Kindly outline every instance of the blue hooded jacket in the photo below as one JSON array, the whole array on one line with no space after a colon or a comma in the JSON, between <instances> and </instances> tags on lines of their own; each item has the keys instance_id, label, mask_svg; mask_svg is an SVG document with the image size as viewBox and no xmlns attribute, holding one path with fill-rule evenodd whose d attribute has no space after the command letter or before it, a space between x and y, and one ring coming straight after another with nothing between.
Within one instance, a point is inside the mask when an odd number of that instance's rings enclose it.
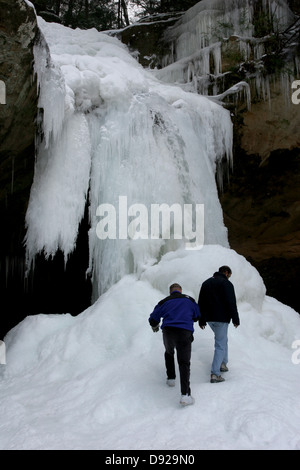
<instances>
[{"instance_id":1,"label":"blue hooded jacket","mask_svg":"<svg viewBox=\"0 0 300 470\"><path fill-rule=\"evenodd\" d=\"M168 327L173 327L185 329L194 332L194 323L200 319L201 315L198 305L193 298L178 291L173 291L172 294L159 302L154 309L149 318L149 322L152 327L157 326L160 322L161 318L163 318L161 328Z\"/></svg>"}]
</instances>

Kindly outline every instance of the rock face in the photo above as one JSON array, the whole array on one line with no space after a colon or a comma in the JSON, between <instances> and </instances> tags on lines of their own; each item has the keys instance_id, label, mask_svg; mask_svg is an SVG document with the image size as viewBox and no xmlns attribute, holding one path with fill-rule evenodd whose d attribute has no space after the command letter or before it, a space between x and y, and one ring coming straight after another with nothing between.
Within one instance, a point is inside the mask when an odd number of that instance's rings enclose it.
<instances>
[{"instance_id":1,"label":"rock face","mask_svg":"<svg viewBox=\"0 0 300 470\"><path fill-rule=\"evenodd\" d=\"M32 144L35 132L34 123L36 112L36 88L33 75L33 63L34 59L32 49L37 32L36 18L33 10L24 1L0 0L1 18L0 42L1 50L0 78L6 84L6 105L1 105L0 110L1 127L0 132L0 156L2 165L3 158L10 158L14 156L24 154Z\"/></svg>"},{"instance_id":2,"label":"rock face","mask_svg":"<svg viewBox=\"0 0 300 470\"><path fill-rule=\"evenodd\" d=\"M18 313L21 308L15 312L10 307L8 316L2 305L11 306L11 299L16 299L24 289L24 253L22 243L24 235L24 219L33 176L35 156L34 142L35 136L35 120L37 108L37 98L36 85L33 73L33 46L37 32L36 18L33 10L24 1L6 0L0 0L1 21L0 34L0 48L1 52L0 73L0 79L5 85L5 104L0 104L0 173L1 185L0 196L1 232L0 236L1 298L1 306L0 330L7 330L10 325L16 324L18 320L22 319L23 315Z\"/></svg>"},{"instance_id":3,"label":"rock face","mask_svg":"<svg viewBox=\"0 0 300 470\"><path fill-rule=\"evenodd\" d=\"M252 102L249 110L242 106L236 108L233 119L234 125L234 138L233 167L220 198L224 215L224 222L227 227L230 246L249 260L258 270L263 278L269 295L292 307L300 313L300 301L297 291L297 275L300 271L300 138L298 129L300 125L300 104L294 104L292 99L293 89L285 73L275 73L272 68L267 81L268 87L264 98L257 96L255 80L249 82L252 93ZM297 41L299 50L299 25L297 34L292 38ZM226 72L233 64L225 64ZM293 60L284 66L293 67ZM297 49L292 49L292 53L297 53ZM296 65L294 74L298 74Z\"/></svg>"},{"instance_id":4,"label":"rock face","mask_svg":"<svg viewBox=\"0 0 300 470\"><path fill-rule=\"evenodd\" d=\"M0 79L5 85L5 104L0 104L0 163L1 185L0 199L2 224L5 228L1 233L0 253L5 256L14 253L15 241L19 241L22 224L32 180L35 157L34 145L35 133L35 120L37 109L37 98L36 85L33 72L33 45L38 31L34 11L24 1L0 0L1 21L0 38L1 61L0 66Z\"/></svg>"},{"instance_id":5,"label":"rock face","mask_svg":"<svg viewBox=\"0 0 300 470\"><path fill-rule=\"evenodd\" d=\"M300 313L300 304L297 288L300 265L300 139L298 130L300 125L300 106L292 103L290 90L290 102L287 104L286 98L274 88L270 101L254 103L249 111L241 114L239 123L235 128L234 166L220 199L224 214L224 221L228 229L230 246L244 256L257 268L263 278L267 288L267 294L292 307Z\"/></svg>"},{"instance_id":6,"label":"rock face","mask_svg":"<svg viewBox=\"0 0 300 470\"><path fill-rule=\"evenodd\" d=\"M147 20L137 23L132 27L126 28L119 32L116 32L116 36L124 43L125 43L142 66L151 68L160 67L160 58L164 55L166 46L162 40L163 34L166 28L172 26L182 15L182 13L174 13L170 14L157 14L150 17Z\"/></svg>"},{"instance_id":7,"label":"rock face","mask_svg":"<svg viewBox=\"0 0 300 470\"><path fill-rule=\"evenodd\" d=\"M42 256L37 258L34 272L25 277L25 252L23 244L25 233L25 216L34 174L37 107L37 86L34 71L34 46L40 39L34 10L23 0L0 0L1 23L0 28L0 49L1 53L0 70L0 82L5 84L5 100L0 101L0 213L1 219L0 246L0 283L1 299L0 322L0 338L3 338L8 331L28 315L39 313L78 313L88 306L90 299L90 290L85 278L87 263L87 242L83 233L87 233L87 229L80 229L78 248L69 261L67 269L65 269L63 256L59 253L53 260L46 262Z\"/></svg>"}]
</instances>

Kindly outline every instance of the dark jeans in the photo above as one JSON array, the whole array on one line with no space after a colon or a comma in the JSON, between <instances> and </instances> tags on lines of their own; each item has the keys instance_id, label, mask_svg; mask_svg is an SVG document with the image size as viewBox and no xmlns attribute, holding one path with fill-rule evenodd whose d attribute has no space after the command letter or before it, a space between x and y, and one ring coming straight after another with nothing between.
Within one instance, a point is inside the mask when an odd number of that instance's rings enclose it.
<instances>
[{"instance_id":1,"label":"dark jeans","mask_svg":"<svg viewBox=\"0 0 300 470\"><path fill-rule=\"evenodd\" d=\"M167 376L168 379L176 379L175 369L174 354L176 348L180 376L181 392L182 395L190 395L191 392L190 387L190 373L191 347L193 339L193 333L190 331L185 329L169 327L165 327L162 331L163 333L163 341L165 348L165 361Z\"/></svg>"}]
</instances>

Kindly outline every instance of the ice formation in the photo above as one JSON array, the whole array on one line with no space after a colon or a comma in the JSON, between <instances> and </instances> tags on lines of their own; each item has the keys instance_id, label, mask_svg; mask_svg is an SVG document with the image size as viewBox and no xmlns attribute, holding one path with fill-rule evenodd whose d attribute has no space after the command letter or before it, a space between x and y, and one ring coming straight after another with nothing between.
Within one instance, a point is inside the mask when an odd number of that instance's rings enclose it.
<instances>
[{"instance_id":1,"label":"ice formation","mask_svg":"<svg viewBox=\"0 0 300 470\"><path fill-rule=\"evenodd\" d=\"M244 93L250 107L249 83L241 82L221 94L216 87L213 99L201 95L207 92L206 81L209 74L222 75L221 45L224 39L234 35L239 41L241 53L247 58L251 52L258 60L264 53L264 43L253 37L254 4L252 0L231 1L216 0L210 1L204 0L186 12L180 21L166 31L166 39L172 46L172 55L165 58L165 68L155 72L143 69L120 41L110 35L94 30L73 30L38 18L41 40L35 49L35 68L38 78L42 136L39 143L34 179L26 219L27 232L26 236L27 266L31 266L37 253L43 253L46 258L53 257L58 250L62 250L66 261L76 245L79 225L88 206L90 223L89 238L90 259L88 273L92 276L94 300L125 275L134 272L140 274L148 266L156 263L164 253L181 248L184 242L184 229L181 238L175 235L175 207L204 207L204 243L228 246L227 230L224 225L215 178L219 162L225 157L231 163L232 125L229 112L218 104L228 94ZM279 28L291 24L293 16L285 0L263 0L262 6ZM174 236L169 236L162 222L157 237L157 227L151 227L152 206L167 205ZM258 73L255 77L257 89L268 99L270 93L268 81ZM99 222L106 225L106 234L99 235ZM190 217L195 234L196 208ZM194 88L182 88L182 82L195 84Z\"/></svg>"},{"instance_id":2,"label":"ice formation","mask_svg":"<svg viewBox=\"0 0 300 470\"><path fill-rule=\"evenodd\" d=\"M118 220L127 216L128 226L132 221L132 215L138 220L138 213L124 214L133 205L151 209L152 204L180 205L204 205L204 243L228 246L227 235L215 181L216 165L225 155L230 161L232 142L232 124L228 111L204 97L185 92L178 87L163 84L142 68L130 55L126 47L116 39L95 30L73 30L54 23L47 23L39 17L39 25L50 51L50 56L46 56L45 44L38 45L35 52L36 69L41 92L39 105L44 111L44 137L39 145L34 179L26 218L27 232L26 236L27 262L29 267L38 252L52 258L59 249L63 252L66 260L75 247L79 224L83 217L86 203L89 207L90 222L89 241L90 263L89 271L93 279L94 299L127 273L143 271L144 267L157 262L164 253L182 246L184 240L171 235L169 240L162 232L158 239L152 238L150 225L148 237L142 236L137 222L135 237L129 236L122 240L118 233L115 239L99 239L96 231L99 218L98 205L109 204L115 208ZM119 210L119 201L125 199L127 205Z\"/></svg>"},{"instance_id":3,"label":"ice formation","mask_svg":"<svg viewBox=\"0 0 300 470\"><path fill-rule=\"evenodd\" d=\"M209 87L214 79L222 77L222 55L232 40L238 44L241 61L251 61L255 62L254 84L256 93L260 98L269 99L269 78L264 74L261 60L266 53L266 37L260 37L254 25L262 21L258 16L260 15L267 24L273 35L281 31L285 31L294 24L296 17L289 8L286 0L262 0L261 5L262 9L259 13L255 8L260 3L255 0L203 0L188 10L176 24L166 30L164 39L169 46L170 52L163 58L163 68L156 71L155 75L160 79L168 83L178 83L186 90L193 91L207 95ZM294 78L293 73L284 71L282 75L283 86L290 89L290 84ZM249 95L249 85L241 81L239 88L245 87L246 96ZM214 85L214 94L217 95L221 93L218 85ZM293 67L297 67L297 59ZM230 90L231 94L235 90Z\"/></svg>"}]
</instances>

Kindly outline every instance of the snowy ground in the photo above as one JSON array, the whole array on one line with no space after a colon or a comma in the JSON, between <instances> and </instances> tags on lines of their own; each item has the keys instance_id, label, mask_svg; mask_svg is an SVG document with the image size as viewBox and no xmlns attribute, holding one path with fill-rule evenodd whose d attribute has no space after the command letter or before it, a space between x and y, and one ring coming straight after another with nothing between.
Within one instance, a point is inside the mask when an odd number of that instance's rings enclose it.
<instances>
[{"instance_id":1,"label":"snowy ground","mask_svg":"<svg viewBox=\"0 0 300 470\"><path fill-rule=\"evenodd\" d=\"M232 125L228 111L208 99L161 83L143 70L116 39L95 31L72 30L38 19L51 52L50 68L44 42L36 48L35 55L41 90L39 105L44 108L44 146L40 148L26 221L28 230L26 244L29 261L40 251L51 257L59 247L67 258L73 249L89 191L92 226L89 247L94 269L94 281L104 292L92 306L75 318L69 314L29 316L6 335L6 365L1 365L0 392L0 450L90 449L95 450L131 450L274 449L300 450L300 412L298 396L300 383L300 320L298 312L265 295L265 286L257 271L241 256L229 248L215 181L216 160L224 155L230 156ZM225 263L232 268L241 324L238 329L229 328L229 369L224 383L210 384L210 369L213 353L213 335L208 327L203 331L196 325L191 368L191 386L195 404L184 409L179 405L180 393L178 380L175 388L168 388L166 383L161 332L153 333L147 320L158 301L167 295L170 284L180 282L184 292L197 298L201 283ZM173 240L134 240L98 240L94 232L97 206L101 203L109 203L123 195L128 195L128 203L197 203L205 205L205 246L199 250L188 250L174 245ZM162 247L167 253L159 261Z\"/></svg>"},{"instance_id":2,"label":"snowy ground","mask_svg":"<svg viewBox=\"0 0 300 470\"><path fill-rule=\"evenodd\" d=\"M300 412L298 396L300 383L300 321L298 313L264 294L264 286L256 270L242 257L231 250L217 246L208 246L196 252L184 250L167 254L159 264L146 269L139 280L134 276L126 276L91 307L76 317L69 315L41 315L28 317L6 335L7 363L5 373L0 382L0 449L37 450L55 449L144 450L255 449L300 449ZM185 292L197 297L200 283L226 261L233 269L232 281L236 291L241 322L239 329L229 328L229 371L225 374L226 382L218 384L209 384L210 368L213 351L213 336L208 326L203 332L196 323L192 355L191 386L195 402L193 406L182 408L179 403L180 396L179 379L174 389L166 386L161 333L153 333L148 323L148 318L156 303L167 294L167 286L176 281L182 284Z\"/></svg>"}]
</instances>

